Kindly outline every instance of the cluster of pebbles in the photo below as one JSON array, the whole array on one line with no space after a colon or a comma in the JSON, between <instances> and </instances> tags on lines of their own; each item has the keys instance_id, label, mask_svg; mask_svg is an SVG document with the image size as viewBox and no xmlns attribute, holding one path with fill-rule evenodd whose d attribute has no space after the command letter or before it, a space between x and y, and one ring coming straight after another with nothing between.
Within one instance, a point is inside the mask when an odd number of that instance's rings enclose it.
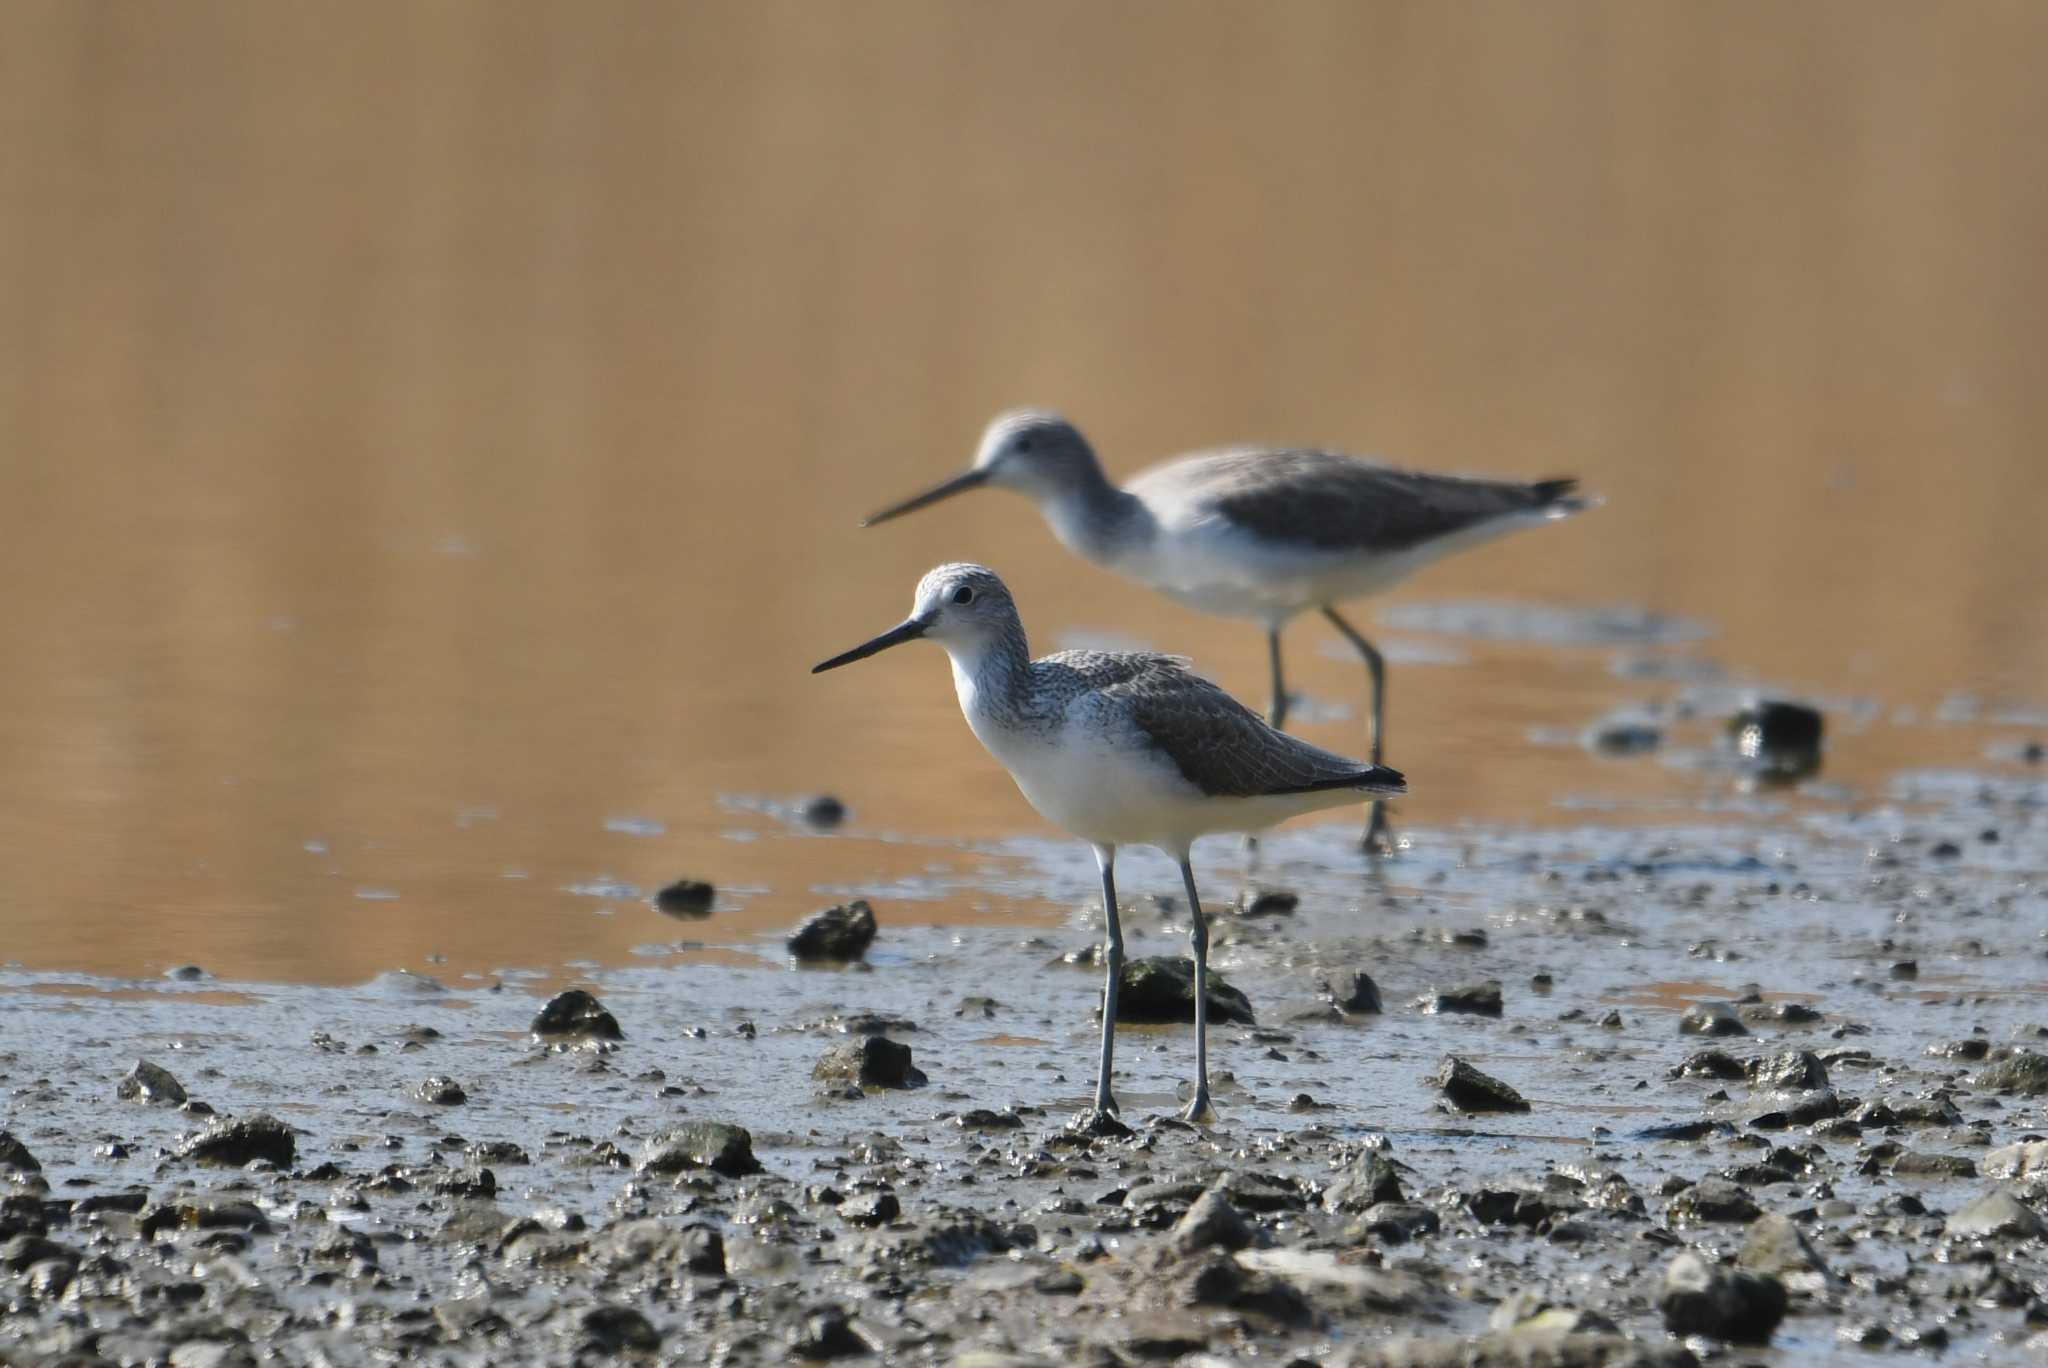
<instances>
[{"instance_id":1,"label":"cluster of pebbles","mask_svg":"<svg viewBox=\"0 0 2048 1368\"><path fill-rule=\"evenodd\" d=\"M1141 899L1128 910L1130 1031L1119 1033L1122 1125L1087 1125L1098 949L1076 943L1099 912L1077 907L1069 939L891 925L886 905L836 908L749 967L682 964L603 973L541 1005L505 982L444 983L399 973L359 990L264 989L224 1003L181 981L147 995L21 994L0 1064L0 1359L10 1364L757 1363L839 1360L1003 1368L1124 1364L1645 1365L1932 1354L1996 1360L2048 1353L2048 1063L2042 805L2025 793L1978 793L1948 817L2002 835L1946 854L1939 817L1787 834L1467 833L1436 863L1427 841L1376 884L1342 858L1288 860L1289 893L1251 889L1216 920L1217 1126L1174 1118L1191 1051L1183 917L1170 899ZM792 956L855 966L791 972Z\"/></svg>"}]
</instances>

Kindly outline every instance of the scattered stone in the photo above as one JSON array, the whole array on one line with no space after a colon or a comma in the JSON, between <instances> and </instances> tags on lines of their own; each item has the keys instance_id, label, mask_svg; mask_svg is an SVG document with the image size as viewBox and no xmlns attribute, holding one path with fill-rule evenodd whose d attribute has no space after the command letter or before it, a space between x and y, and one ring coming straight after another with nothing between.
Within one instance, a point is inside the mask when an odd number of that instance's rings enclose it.
<instances>
[{"instance_id":1,"label":"scattered stone","mask_svg":"<svg viewBox=\"0 0 2048 1368\"><path fill-rule=\"evenodd\" d=\"M1787 1001L1769 1003L1751 1003L1740 1006L1738 1015L1743 1022L1750 1025L1776 1026L1813 1024L1824 1020L1824 1013L1803 1003Z\"/></svg>"},{"instance_id":2,"label":"scattered stone","mask_svg":"<svg viewBox=\"0 0 2048 1368\"><path fill-rule=\"evenodd\" d=\"M1239 916L1246 918L1255 918L1291 915L1298 909L1299 896L1291 891L1277 890L1260 890L1240 896L1236 906Z\"/></svg>"},{"instance_id":3,"label":"scattered stone","mask_svg":"<svg viewBox=\"0 0 2048 1368\"><path fill-rule=\"evenodd\" d=\"M0 1130L0 1168L32 1173L41 1173L41 1165L29 1150L11 1131Z\"/></svg>"},{"instance_id":4,"label":"scattered stone","mask_svg":"<svg viewBox=\"0 0 2048 1368\"><path fill-rule=\"evenodd\" d=\"M1889 977L1894 980L1917 980L1919 973L1919 967L1916 960L1901 960L1893 963L1889 969Z\"/></svg>"},{"instance_id":5,"label":"scattered stone","mask_svg":"<svg viewBox=\"0 0 2048 1368\"><path fill-rule=\"evenodd\" d=\"M614 1354L622 1352L652 1353L660 1348L661 1336L643 1313L630 1306L613 1304L594 1307L583 1315L581 1325L586 1338L603 1352Z\"/></svg>"},{"instance_id":6,"label":"scattered stone","mask_svg":"<svg viewBox=\"0 0 2048 1368\"><path fill-rule=\"evenodd\" d=\"M1587 746L1596 753L1611 756L1628 756L1644 754L1654 751L1662 744L1662 730L1649 721L1630 718L1608 718L1594 724L1585 738Z\"/></svg>"},{"instance_id":7,"label":"scattered stone","mask_svg":"<svg viewBox=\"0 0 2048 1368\"><path fill-rule=\"evenodd\" d=\"M1730 1272L1710 1266L1699 1254L1689 1250L1677 1255L1667 1269L1658 1303L1668 1331L1679 1336L1698 1334L1736 1343L1766 1344L1785 1313L1787 1301L1785 1289L1775 1278L1748 1272Z\"/></svg>"},{"instance_id":8,"label":"scattered stone","mask_svg":"<svg viewBox=\"0 0 2048 1368\"><path fill-rule=\"evenodd\" d=\"M1254 1238L1254 1230L1230 1203L1219 1186L1204 1191L1175 1226L1172 1235L1174 1247L1185 1254L1211 1248L1221 1248L1233 1252L1250 1246Z\"/></svg>"},{"instance_id":9,"label":"scattered stone","mask_svg":"<svg viewBox=\"0 0 2048 1368\"><path fill-rule=\"evenodd\" d=\"M1398 1203L1406 1200L1395 1164L1384 1153L1375 1150L1364 1153L1335 1181L1322 1194L1323 1205L1330 1211L1359 1212L1383 1203Z\"/></svg>"},{"instance_id":10,"label":"scattered stone","mask_svg":"<svg viewBox=\"0 0 2048 1368\"><path fill-rule=\"evenodd\" d=\"M705 880L680 879L661 888L654 896L654 906L663 913L680 918L702 918L712 911L715 899L715 887Z\"/></svg>"},{"instance_id":11,"label":"scattered stone","mask_svg":"<svg viewBox=\"0 0 2048 1368\"><path fill-rule=\"evenodd\" d=\"M1441 1228L1441 1219L1432 1208L1411 1203L1396 1201L1377 1204L1367 1209L1355 1227L1348 1233L1353 1239L1361 1235L1384 1244L1402 1244L1437 1233Z\"/></svg>"},{"instance_id":12,"label":"scattered stone","mask_svg":"<svg viewBox=\"0 0 2048 1368\"><path fill-rule=\"evenodd\" d=\"M1808 705L1762 699L1743 708L1732 717L1728 725L1738 755L1763 776L1780 781L1808 777L1820 769L1823 728L1822 714Z\"/></svg>"},{"instance_id":13,"label":"scattered stone","mask_svg":"<svg viewBox=\"0 0 2048 1368\"><path fill-rule=\"evenodd\" d=\"M1458 1110L1472 1112L1528 1112L1531 1105L1511 1086L1482 1072L1460 1057L1452 1055L1444 1058L1434 1081L1447 1100Z\"/></svg>"},{"instance_id":14,"label":"scattered stone","mask_svg":"<svg viewBox=\"0 0 2048 1368\"><path fill-rule=\"evenodd\" d=\"M574 1039L616 1041L624 1038L618 1023L594 995L582 989L570 989L556 995L545 1004L532 1020L529 1029L532 1035L541 1039Z\"/></svg>"},{"instance_id":15,"label":"scattered stone","mask_svg":"<svg viewBox=\"0 0 2048 1368\"><path fill-rule=\"evenodd\" d=\"M861 959L875 937L877 926L873 911L865 900L855 900L847 904L830 907L810 918L791 935L787 943L788 952L800 962L849 962Z\"/></svg>"},{"instance_id":16,"label":"scattered stone","mask_svg":"<svg viewBox=\"0 0 2048 1368\"><path fill-rule=\"evenodd\" d=\"M912 1048L878 1035L867 1036L839 1043L829 1048L814 1067L813 1078L820 1081L868 1087L898 1089L920 1087L928 1082L927 1076L912 1064Z\"/></svg>"},{"instance_id":17,"label":"scattered stone","mask_svg":"<svg viewBox=\"0 0 2048 1368\"><path fill-rule=\"evenodd\" d=\"M1684 1189L1673 1197L1667 1205L1667 1223L1674 1227L1719 1223L1748 1223L1761 1215L1761 1209L1753 1199L1737 1185L1725 1179L1710 1176Z\"/></svg>"},{"instance_id":18,"label":"scattered stone","mask_svg":"<svg viewBox=\"0 0 2048 1368\"><path fill-rule=\"evenodd\" d=\"M1893 1158L1887 1171L1897 1177L1971 1178L1978 1176L1977 1162L1967 1156L1909 1150L1903 1150Z\"/></svg>"},{"instance_id":19,"label":"scattered stone","mask_svg":"<svg viewBox=\"0 0 2048 1368\"><path fill-rule=\"evenodd\" d=\"M1446 989L1434 990L1416 1001L1420 1010L1427 1014L1462 1013L1499 1017L1503 1014L1502 986L1499 980L1488 980L1483 982Z\"/></svg>"},{"instance_id":20,"label":"scattered stone","mask_svg":"<svg viewBox=\"0 0 2048 1368\"><path fill-rule=\"evenodd\" d=\"M2048 1141L2025 1141L1994 1149L1985 1154L1979 1166L1984 1177L2011 1178L2048 1171Z\"/></svg>"},{"instance_id":21,"label":"scattered stone","mask_svg":"<svg viewBox=\"0 0 2048 1368\"><path fill-rule=\"evenodd\" d=\"M761 1171L761 1166L753 1154L751 1133L739 1126L714 1122L695 1122L666 1131L648 1143L637 1166L640 1171L669 1174L695 1169L707 1169L726 1176L743 1176Z\"/></svg>"},{"instance_id":22,"label":"scattered stone","mask_svg":"<svg viewBox=\"0 0 2048 1368\"><path fill-rule=\"evenodd\" d=\"M2007 1188L1994 1188L1961 1208L1946 1219L1945 1234L1956 1239L2037 1238L2048 1233L2048 1224L2029 1206Z\"/></svg>"},{"instance_id":23,"label":"scattered stone","mask_svg":"<svg viewBox=\"0 0 2048 1368\"><path fill-rule=\"evenodd\" d=\"M1193 964L1191 960L1172 956L1152 956L1126 960L1119 979L1117 1019L1121 1024L1192 1023L1194 1016ZM1225 1023L1256 1024L1250 1001L1212 967L1206 972L1207 1018L1211 1025Z\"/></svg>"},{"instance_id":24,"label":"scattered stone","mask_svg":"<svg viewBox=\"0 0 2048 1368\"><path fill-rule=\"evenodd\" d=\"M1320 992L1342 1012L1357 1015L1381 1014L1382 1010L1381 996L1376 982L1365 971L1351 971L1320 982Z\"/></svg>"},{"instance_id":25,"label":"scattered stone","mask_svg":"<svg viewBox=\"0 0 2048 1368\"><path fill-rule=\"evenodd\" d=\"M814 1309L806 1314L790 1340L792 1352L799 1358L824 1360L873 1354L873 1347L853 1329L850 1317L844 1309L834 1304Z\"/></svg>"},{"instance_id":26,"label":"scattered stone","mask_svg":"<svg viewBox=\"0 0 2048 1368\"><path fill-rule=\"evenodd\" d=\"M1682 1014L1679 1024L1681 1034L1721 1037L1748 1035L1748 1031L1732 1005L1724 1002L1695 1003Z\"/></svg>"},{"instance_id":27,"label":"scattered stone","mask_svg":"<svg viewBox=\"0 0 2048 1368\"><path fill-rule=\"evenodd\" d=\"M882 1190L858 1194L843 1201L838 1209L841 1219L854 1226L871 1227L885 1225L897 1219L901 1214L900 1201L893 1192Z\"/></svg>"},{"instance_id":28,"label":"scattered stone","mask_svg":"<svg viewBox=\"0 0 2048 1368\"><path fill-rule=\"evenodd\" d=\"M1790 1216L1775 1212L1764 1214L1752 1223L1736 1260L1737 1266L1747 1271L1777 1278L1788 1292L1809 1295L1823 1291L1836 1281L1825 1262Z\"/></svg>"},{"instance_id":29,"label":"scattered stone","mask_svg":"<svg viewBox=\"0 0 2048 1368\"><path fill-rule=\"evenodd\" d=\"M267 1113L243 1119L219 1118L201 1131L186 1138L176 1149L177 1156L184 1159L238 1167L256 1161L268 1162L281 1169L290 1167L296 1156L296 1142L292 1128Z\"/></svg>"},{"instance_id":30,"label":"scattered stone","mask_svg":"<svg viewBox=\"0 0 2048 1368\"><path fill-rule=\"evenodd\" d=\"M1829 1076L1825 1065L1812 1051L1797 1050L1751 1060L1745 1068L1750 1081L1757 1088L1785 1092L1804 1092L1825 1089L1829 1086Z\"/></svg>"},{"instance_id":31,"label":"scattered stone","mask_svg":"<svg viewBox=\"0 0 2048 1368\"><path fill-rule=\"evenodd\" d=\"M188 1100L186 1091L169 1071L147 1060L137 1060L132 1070L117 1083L117 1096L125 1100L171 1105L180 1105Z\"/></svg>"},{"instance_id":32,"label":"scattered stone","mask_svg":"<svg viewBox=\"0 0 2048 1368\"><path fill-rule=\"evenodd\" d=\"M827 794L819 794L806 799L799 804L797 811L801 820L814 827L829 828L838 826L846 819L848 812L846 805L837 797Z\"/></svg>"},{"instance_id":33,"label":"scattered stone","mask_svg":"<svg viewBox=\"0 0 2048 1368\"><path fill-rule=\"evenodd\" d=\"M2048 1057L2027 1049L2017 1049L2007 1056L1979 1070L1973 1080L1977 1086L2001 1092L2011 1092L2033 1097L2048 1094Z\"/></svg>"},{"instance_id":34,"label":"scattered stone","mask_svg":"<svg viewBox=\"0 0 2048 1368\"><path fill-rule=\"evenodd\" d=\"M468 1096L460 1084L453 1079L442 1075L432 1075L412 1087L408 1094L416 1100L436 1106L453 1106L467 1103Z\"/></svg>"},{"instance_id":35,"label":"scattered stone","mask_svg":"<svg viewBox=\"0 0 2048 1368\"><path fill-rule=\"evenodd\" d=\"M1668 1072L1667 1076L1674 1079L1684 1077L1699 1077L1726 1080L1740 1080L1749 1078L1749 1067L1724 1050L1707 1048L1689 1055Z\"/></svg>"},{"instance_id":36,"label":"scattered stone","mask_svg":"<svg viewBox=\"0 0 2048 1368\"><path fill-rule=\"evenodd\" d=\"M610 1227L593 1247L599 1260L616 1269L680 1267L692 1273L722 1276L727 1268L724 1242L719 1230L701 1224L677 1229L667 1221L652 1218L622 1222Z\"/></svg>"}]
</instances>

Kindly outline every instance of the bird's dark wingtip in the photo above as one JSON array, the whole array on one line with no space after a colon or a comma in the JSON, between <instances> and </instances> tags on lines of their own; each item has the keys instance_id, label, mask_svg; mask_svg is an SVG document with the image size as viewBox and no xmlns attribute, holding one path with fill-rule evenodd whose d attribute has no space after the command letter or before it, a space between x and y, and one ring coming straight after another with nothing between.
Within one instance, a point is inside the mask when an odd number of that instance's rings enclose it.
<instances>
[{"instance_id":1,"label":"bird's dark wingtip","mask_svg":"<svg viewBox=\"0 0 2048 1368\"><path fill-rule=\"evenodd\" d=\"M1598 495L1583 495L1578 492L1579 480L1575 477L1557 477L1535 481L1529 487L1535 501L1535 509L1553 516L1562 516L1583 511L1599 506L1604 501Z\"/></svg>"}]
</instances>

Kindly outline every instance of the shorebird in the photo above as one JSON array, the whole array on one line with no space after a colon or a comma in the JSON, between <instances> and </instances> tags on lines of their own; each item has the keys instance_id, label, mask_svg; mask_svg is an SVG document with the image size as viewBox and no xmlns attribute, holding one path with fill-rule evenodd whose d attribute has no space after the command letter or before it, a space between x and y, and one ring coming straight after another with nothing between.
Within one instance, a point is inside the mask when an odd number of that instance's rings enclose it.
<instances>
[{"instance_id":1,"label":"shorebird","mask_svg":"<svg viewBox=\"0 0 2048 1368\"><path fill-rule=\"evenodd\" d=\"M1253 833L1290 817L1405 790L1401 774L1325 751L1273 728L1218 687L1194 674L1183 657L1140 652L1063 651L1033 660L1013 597L996 573L980 565L953 562L933 569L917 584L911 614L899 625L812 668L814 674L849 664L910 640L932 639L949 655L959 704L970 728L1042 816L1092 845L1100 870L1106 926L1106 971L1095 1117L1115 1115L1111 1078L1117 996L1124 955L1113 872L1118 847L1132 843L1158 847L1177 861L1189 904L1196 1040L1195 1088L1185 1115L1193 1121L1211 1117L1206 1045L1206 971L1208 932L1190 861L1191 843L1205 833Z\"/></svg>"},{"instance_id":2,"label":"shorebird","mask_svg":"<svg viewBox=\"0 0 2048 1368\"><path fill-rule=\"evenodd\" d=\"M1387 589L1430 562L1518 527L1570 515L1595 502L1575 496L1572 478L1523 483L1412 472L1325 450L1247 448L1193 454L1150 468L1120 488L1108 480L1088 440L1058 413L1022 409L998 416L987 428L968 471L866 518L869 527L985 484L1032 497L1057 538L1072 552L1201 612L1258 621L1266 631L1271 679L1270 724L1283 729L1288 711L1280 647L1280 632L1294 616L1317 609L1361 656L1369 676L1370 760L1383 760L1385 673L1382 654L1338 612L1336 604ZM1384 804L1374 801L1363 842L1368 851L1392 849Z\"/></svg>"}]
</instances>

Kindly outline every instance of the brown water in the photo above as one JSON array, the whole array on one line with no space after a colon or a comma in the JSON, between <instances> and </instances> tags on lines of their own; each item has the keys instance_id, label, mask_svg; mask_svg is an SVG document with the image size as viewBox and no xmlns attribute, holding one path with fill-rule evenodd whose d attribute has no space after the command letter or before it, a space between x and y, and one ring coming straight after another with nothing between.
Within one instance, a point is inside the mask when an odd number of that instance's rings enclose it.
<instances>
[{"instance_id":1,"label":"brown water","mask_svg":"<svg viewBox=\"0 0 2048 1368\"><path fill-rule=\"evenodd\" d=\"M1670 651L1833 701L1833 800L1879 795L1902 767L1974 762L2007 731L1928 724L1951 694L2036 705L2048 691L2047 388L2048 8L2030 4L1592 5L68 5L0 6L0 955L34 968L130 974L195 960L223 975L356 982L383 968L615 962L648 943L780 927L836 889L885 887L979 858L954 846L1044 830L961 725L936 655L908 651L820 680L806 666L898 619L917 573L942 558L985 559L1012 579L1040 645L1103 632L1188 652L1233 690L1264 699L1257 632L1193 616L1065 557L1024 505L989 494L868 534L856 515L959 466L991 411L1025 401L1068 410L1119 472L1185 447L1246 439L1321 441L1433 468L1583 477L1608 506L1441 565L1386 605L1487 595L1582 608L1629 604L1709 624L1717 635ZM1582 801L1720 803L1725 778L1530 741L1678 686L1616 677L1613 647L1395 632L1391 759L1414 777L1399 820L1427 844L1458 823L1580 820ZM1304 730L1356 750L1359 673L1307 622L1290 635L1295 684L1353 713ZM731 911L699 931L573 888L650 887L685 872L719 882ZM1045 901L1018 889L891 901L894 919L1043 918ZM851 835L821 840L746 802L825 790L852 804Z\"/></svg>"}]
</instances>

